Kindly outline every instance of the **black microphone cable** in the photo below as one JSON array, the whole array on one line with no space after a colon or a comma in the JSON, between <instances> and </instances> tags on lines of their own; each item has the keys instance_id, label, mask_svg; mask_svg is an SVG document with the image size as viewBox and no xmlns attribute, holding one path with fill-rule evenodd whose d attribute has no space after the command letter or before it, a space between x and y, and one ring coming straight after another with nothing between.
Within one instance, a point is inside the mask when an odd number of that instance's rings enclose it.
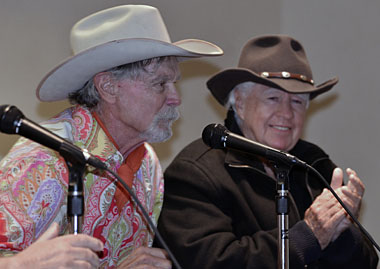
<instances>
[{"instance_id":1,"label":"black microphone cable","mask_svg":"<svg viewBox=\"0 0 380 269\"><path fill-rule=\"evenodd\" d=\"M339 197L326 180L315 168L291 155L277 150L253 141L251 142L255 144L254 151L252 151L252 148L248 150L244 150L242 145L235 146L229 146L227 142L230 135L232 138L237 137L237 140L243 139L250 142L250 140L240 136L228 131L226 127L220 124L210 124L205 127L202 133L202 138L205 144L210 147L216 149L229 148L247 153L252 155L261 156L265 158L270 159L273 161L283 161L288 159L287 163L291 163L295 165L299 165L314 172L318 176L340 204L352 219L359 229L367 238L380 253L380 247L349 209ZM275 155L270 155L267 153L275 153Z\"/></svg>"},{"instance_id":2,"label":"black microphone cable","mask_svg":"<svg viewBox=\"0 0 380 269\"><path fill-rule=\"evenodd\" d=\"M364 234L377 250L380 252L380 247L368 232L362 225L359 221L353 214L350 210L339 197L326 180L315 168L307 164L306 165L308 169L309 169L317 175L322 181L329 190L340 204L349 215L362 233Z\"/></svg>"},{"instance_id":3,"label":"black microphone cable","mask_svg":"<svg viewBox=\"0 0 380 269\"><path fill-rule=\"evenodd\" d=\"M65 156L69 158L77 158L84 161L89 165L101 170L105 170L116 178L128 192L140 209L146 220L149 226L154 233L161 245L167 252L169 256L176 268L181 269L181 267L152 221L141 203L133 192L128 186L116 173L109 169L106 164L96 157L88 153L86 149L82 149L76 146L69 141L66 140L28 119L23 114L23 113L14 106L10 105L2 105L0 108L0 132L11 134L18 134L56 151L66 160Z\"/></svg>"},{"instance_id":4,"label":"black microphone cable","mask_svg":"<svg viewBox=\"0 0 380 269\"><path fill-rule=\"evenodd\" d=\"M162 237L157 228L153 223L148 214L141 203L136 196L129 186L121 179L119 175L107 167L106 171L116 178L117 182L118 180L128 192L130 194L134 201L138 206L143 214L149 225L149 226L154 233L162 247L166 250L176 269L182 269L180 265L173 254L163 238Z\"/></svg>"}]
</instances>

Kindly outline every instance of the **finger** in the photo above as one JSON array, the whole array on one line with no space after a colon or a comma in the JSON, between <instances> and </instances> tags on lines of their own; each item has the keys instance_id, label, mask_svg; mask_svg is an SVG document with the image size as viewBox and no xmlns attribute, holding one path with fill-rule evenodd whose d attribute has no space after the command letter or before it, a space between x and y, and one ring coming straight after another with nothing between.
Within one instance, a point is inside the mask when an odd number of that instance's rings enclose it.
<instances>
[{"instance_id":1,"label":"finger","mask_svg":"<svg viewBox=\"0 0 380 269\"><path fill-rule=\"evenodd\" d=\"M304 219L306 223L311 229L318 240L320 244L323 250L329 243L332 238L336 233L336 229L342 222L345 218L345 214L340 205L336 204L328 210L322 207L312 206L306 210Z\"/></svg>"},{"instance_id":2,"label":"finger","mask_svg":"<svg viewBox=\"0 0 380 269\"><path fill-rule=\"evenodd\" d=\"M147 253L148 253L153 256L161 258L168 258L168 254L167 253L164 249L158 248L143 247L146 248L143 250Z\"/></svg>"},{"instance_id":3,"label":"finger","mask_svg":"<svg viewBox=\"0 0 380 269\"><path fill-rule=\"evenodd\" d=\"M346 218L347 214L343 207L339 204L338 204L333 208L335 209L333 213L327 221L327 225L325 225L331 229L331 230L335 230L336 227Z\"/></svg>"},{"instance_id":4,"label":"finger","mask_svg":"<svg viewBox=\"0 0 380 269\"><path fill-rule=\"evenodd\" d=\"M352 174L356 176L357 176L357 175L356 171L350 168L348 168L347 167L346 172L348 175Z\"/></svg>"},{"instance_id":5,"label":"finger","mask_svg":"<svg viewBox=\"0 0 380 269\"><path fill-rule=\"evenodd\" d=\"M59 224L55 222L53 223L52 223L46 231L40 236L36 242L40 242L49 240L54 238L58 236L59 232Z\"/></svg>"},{"instance_id":6,"label":"finger","mask_svg":"<svg viewBox=\"0 0 380 269\"><path fill-rule=\"evenodd\" d=\"M69 267L72 269L75 268L73 269L79 268L77 269L87 268L91 268L95 269L99 268L99 263L96 265L89 263L85 261L75 261L73 265Z\"/></svg>"},{"instance_id":7,"label":"finger","mask_svg":"<svg viewBox=\"0 0 380 269\"><path fill-rule=\"evenodd\" d=\"M347 208L353 216L358 217L360 212L362 197L358 193L354 192L347 187L349 186L342 186L337 192L339 196L340 196L342 201ZM346 214L346 219L350 221L351 222L352 220L347 211Z\"/></svg>"},{"instance_id":8,"label":"finger","mask_svg":"<svg viewBox=\"0 0 380 269\"><path fill-rule=\"evenodd\" d=\"M75 260L71 259L71 260L60 263L59 269L60 268L65 268L76 269L91 268L95 268L93 269L99 268L99 263L96 265L93 264L87 261L81 260Z\"/></svg>"},{"instance_id":9,"label":"finger","mask_svg":"<svg viewBox=\"0 0 380 269\"><path fill-rule=\"evenodd\" d=\"M330 208L330 207L334 206L335 202L334 199L335 199L329 189L325 188L319 196L313 201L312 205L315 207L322 207L326 209Z\"/></svg>"},{"instance_id":10,"label":"finger","mask_svg":"<svg viewBox=\"0 0 380 269\"><path fill-rule=\"evenodd\" d=\"M358 200L357 199L352 192L348 190L347 186L343 186L343 187L337 190L337 194L346 207L348 207L351 211L353 208L354 200Z\"/></svg>"},{"instance_id":11,"label":"finger","mask_svg":"<svg viewBox=\"0 0 380 269\"><path fill-rule=\"evenodd\" d=\"M91 268L98 268L99 264L99 259L95 252L91 251L90 249L82 248L73 248L72 251L71 256L75 262L81 262L84 264L88 263L89 264L91 265ZM86 268L88 267L83 267Z\"/></svg>"},{"instance_id":12,"label":"finger","mask_svg":"<svg viewBox=\"0 0 380 269\"><path fill-rule=\"evenodd\" d=\"M334 234L336 229L341 222L346 218L347 214L345 210L343 208L339 203L337 203L327 211L324 217L320 219L322 227L323 227L323 232L330 235Z\"/></svg>"},{"instance_id":13,"label":"finger","mask_svg":"<svg viewBox=\"0 0 380 269\"><path fill-rule=\"evenodd\" d=\"M341 186L342 186L343 180L343 172L341 168L335 168L333 172L332 178L330 186L335 190Z\"/></svg>"},{"instance_id":14,"label":"finger","mask_svg":"<svg viewBox=\"0 0 380 269\"><path fill-rule=\"evenodd\" d=\"M364 193L365 189L365 187L363 183L354 171L350 169L351 170L347 169L347 172L349 176L349 180L347 184L348 188L353 192L358 194L358 195L362 197Z\"/></svg>"},{"instance_id":15,"label":"finger","mask_svg":"<svg viewBox=\"0 0 380 269\"><path fill-rule=\"evenodd\" d=\"M78 234L74 235L67 235L67 240L69 240L72 246L89 248L90 249L96 252L99 251L103 251L104 247L104 245L99 239L92 237L88 235L82 234Z\"/></svg>"},{"instance_id":16,"label":"finger","mask_svg":"<svg viewBox=\"0 0 380 269\"><path fill-rule=\"evenodd\" d=\"M362 199L362 194L361 196L359 192L357 192L351 188L347 187L349 186L345 186L340 189L340 195L342 195L342 200L348 201L346 200L354 201L358 201Z\"/></svg>"},{"instance_id":17,"label":"finger","mask_svg":"<svg viewBox=\"0 0 380 269\"><path fill-rule=\"evenodd\" d=\"M155 269L160 268L165 269L169 269L173 268L171 266L159 267L151 265L150 265L143 264L139 265L131 267L124 267L122 268L129 269Z\"/></svg>"},{"instance_id":18,"label":"finger","mask_svg":"<svg viewBox=\"0 0 380 269\"><path fill-rule=\"evenodd\" d=\"M155 266L152 268L171 268L171 261L166 258L166 251L156 248L140 247L134 250L129 256L122 264L124 266L121 268L138 268L138 266L145 265L144 269L145 268L151 268L147 266Z\"/></svg>"},{"instance_id":19,"label":"finger","mask_svg":"<svg viewBox=\"0 0 380 269\"><path fill-rule=\"evenodd\" d=\"M136 268L136 266L142 265L146 266L142 268L151 268L147 266L152 266L152 268L168 268L168 269L172 268L172 264L170 260L162 258L146 255L141 255L143 256L139 256L131 265L130 268Z\"/></svg>"},{"instance_id":20,"label":"finger","mask_svg":"<svg viewBox=\"0 0 380 269\"><path fill-rule=\"evenodd\" d=\"M306 212L308 214L305 214L311 221L320 223L319 225L323 226L328 221L334 216L340 212L341 208L341 207L339 203L334 199L330 199L327 203L314 203L310 206Z\"/></svg>"},{"instance_id":21,"label":"finger","mask_svg":"<svg viewBox=\"0 0 380 269\"><path fill-rule=\"evenodd\" d=\"M328 215L327 221L332 223L336 222L339 223L346 215L345 211L341 205L338 201L334 199L334 205L328 209L327 213L326 211L327 217Z\"/></svg>"},{"instance_id":22,"label":"finger","mask_svg":"<svg viewBox=\"0 0 380 269\"><path fill-rule=\"evenodd\" d=\"M336 220L332 217L339 215L342 208L342 207L339 203L331 194L327 196L331 198L327 200L316 201L318 202L312 204L310 208L311 210L312 215L314 215L315 220L319 222L320 222L322 226L323 224L330 220L331 221ZM340 189L338 189L337 192L338 195L343 197L344 195L342 194Z\"/></svg>"},{"instance_id":23,"label":"finger","mask_svg":"<svg viewBox=\"0 0 380 269\"><path fill-rule=\"evenodd\" d=\"M341 189L342 195L343 195L342 200L347 207L353 212L351 213L357 214L360 208L362 197L355 192L353 192L346 187L344 187Z\"/></svg>"}]
</instances>

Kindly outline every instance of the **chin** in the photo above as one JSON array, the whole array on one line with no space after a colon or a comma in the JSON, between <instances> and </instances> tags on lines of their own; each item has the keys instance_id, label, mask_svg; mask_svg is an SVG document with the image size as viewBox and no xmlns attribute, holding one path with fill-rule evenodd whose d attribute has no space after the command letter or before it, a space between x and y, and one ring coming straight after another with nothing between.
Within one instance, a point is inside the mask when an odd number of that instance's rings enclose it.
<instances>
[{"instance_id":1,"label":"chin","mask_svg":"<svg viewBox=\"0 0 380 269\"><path fill-rule=\"evenodd\" d=\"M156 130L152 132L148 133L146 141L149 143L157 143L164 142L170 139L172 135L172 131L171 128L167 128L169 129L164 129Z\"/></svg>"},{"instance_id":2,"label":"chin","mask_svg":"<svg viewBox=\"0 0 380 269\"><path fill-rule=\"evenodd\" d=\"M284 145L283 143L270 143L269 146L278 150L286 152L289 151L292 147L289 146L289 144Z\"/></svg>"}]
</instances>

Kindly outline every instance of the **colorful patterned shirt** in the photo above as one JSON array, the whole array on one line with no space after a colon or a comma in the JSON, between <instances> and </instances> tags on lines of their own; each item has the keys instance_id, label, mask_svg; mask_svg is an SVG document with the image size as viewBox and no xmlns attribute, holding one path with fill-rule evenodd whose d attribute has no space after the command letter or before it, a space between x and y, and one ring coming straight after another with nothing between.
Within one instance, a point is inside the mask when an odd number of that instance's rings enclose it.
<instances>
[{"instance_id":1,"label":"colorful patterned shirt","mask_svg":"<svg viewBox=\"0 0 380 269\"><path fill-rule=\"evenodd\" d=\"M59 222L62 234L68 233L67 210L68 169L64 160L58 153L25 138L20 138L7 155L0 161L0 256L5 255L23 250L37 239L48 227L53 222ZM100 239L105 245L101 261L101 268L114 268L134 249L140 246L151 246L153 238L146 221L137 206L129 197L120 199L116 197L126 193L117 189L115 182L111 176L105 172L87 168L84 180L85 213L83 218L82 233L90 235ZM86 148L91 154L106 162L113 171L117 171L125 160L99 123L89 110L81 106L76 106L67 109L55 117L42 124L46 128L82 148ZM149 144L144 143L141 158L141 164L137 168L130 181L132 189L150 216L154 224L156 224L161 210L163 199L163 177L161 168L155 152Z\"/></svg>"}]
</instances>

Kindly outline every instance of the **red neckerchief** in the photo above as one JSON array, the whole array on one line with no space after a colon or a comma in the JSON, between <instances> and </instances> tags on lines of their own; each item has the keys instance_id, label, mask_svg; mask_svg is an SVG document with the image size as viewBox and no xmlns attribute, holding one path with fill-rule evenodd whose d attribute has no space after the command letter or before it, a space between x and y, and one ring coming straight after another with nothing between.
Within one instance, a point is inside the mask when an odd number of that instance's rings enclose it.
<instances>
[{"instance_id":1,"label":"red neckerchief","mask_svg":"<svg viewBox=\"0 0 380 269\"><path fill-rule=\"evenodd\" d=\"M141 144L128 155L117 171L119 175L132 190L132 186L135 173L139 170L146 150L144 144ZM114 196L117 208L120 213L126 203L130 200L130 196L127 190L118 182L115 182L116 188L115 194ZM97 112L92 112L92 114L109 139L115 146L119 151L119 148L117 144L109 133L105 126L96 113Z\"/></svg>"}]
</instances>

